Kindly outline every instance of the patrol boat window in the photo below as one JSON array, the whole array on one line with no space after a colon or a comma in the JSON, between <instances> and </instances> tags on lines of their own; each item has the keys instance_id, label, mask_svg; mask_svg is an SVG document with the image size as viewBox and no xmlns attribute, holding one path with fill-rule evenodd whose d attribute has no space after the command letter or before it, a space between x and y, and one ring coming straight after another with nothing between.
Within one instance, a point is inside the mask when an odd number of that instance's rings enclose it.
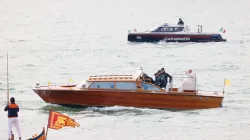
<instances>
[{"instance_id":1,"label":"patrol boat window","mask_svg":"<svg viewBox=\"0 0 250 140\"><path fill-rule=\"evenodd\" d=\"M136 83L134 82L116 82L116 89L127 90L137 90L136 85Z\"/></svg>"},{"instance_id":2,"label":"patrol boat window","mask_svg":"<svg viewBox=\"0 0 250 140\"><path fill-rule=\"evenodd\" d=\"M176 32L183 31L184 27L174 27L174 31Z\"/></svg>"},{"instance_id":3,"label":"patrol boat window","mask_svg":"<svg viewBox=\"0 0 250 140\"><path fill-rule=\"evenodd\" d=\"M178 32L183 31L184 27L159 27L159 28L152 31L153 32Z\"/></svg>"},{"instance_id":4,"label":"patrol boat window","mask_svg":"<svg viewBox=\"0 0 250 140\"><path fill-rule=\"evenodd\" d=\"M168 28L161 28L161 32L169 32L171 30Z\"/></svg>"},{"instance_id":5,"label":"patrol boat window","mask_svg":"<svg viewBox=\"0 0 250 140\"><path fill-rule=\"evenodd\" d=\"M110 89L114 89L114 82L95 82L89 87L92 88L97 88Z\"/></svg>"}]
</instances>

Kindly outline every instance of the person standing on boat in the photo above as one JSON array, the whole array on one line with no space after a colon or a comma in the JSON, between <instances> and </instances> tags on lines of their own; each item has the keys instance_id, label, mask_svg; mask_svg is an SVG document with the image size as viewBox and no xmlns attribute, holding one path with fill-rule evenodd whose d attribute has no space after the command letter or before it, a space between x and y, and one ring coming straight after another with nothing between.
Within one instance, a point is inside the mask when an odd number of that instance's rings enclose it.
<instances>
[{"instance_id":1,"label":"person standing on boat","mask_svg":"<svg viewBox=\"0 0 250 140\"><path fill-rule=\"evenodd\" d=\"M179 20L178 25L184 25L184 23L180 17Z\"/></svg>"},{"instance_id":2,"label":"person standing on boat","mask_svg":"<svg viewBox=\"0 0 250 140\"><path fill-rule=\"evenodd\" d=\"M17 130L19 138L19 140L21 140L21 133L19 123L18 117L19 107L15 102L15 98L13 97L10 98L10 103L7 105L6 106L4 110L4 111L8 111L8 139L11 140L12 127L13 125L14 124Z\"/></svg>"},{"instance_id":3,"label":"person standing on boat","mask_svg":"<svg viewBox=\"0 0 250 140\"><path fill-rule=\"evenodd\" d=\"M155 85L160 86L161 80L160 82L160 78L161 70L159 70L154 74L155 76L155 83L154 81Z\"/></svg>"},{"instance_id":4,"label":"person standing on boat","mask_svg":"<svg viewBox=\"0 0 250 140\"><path fill-rule=\"evenodd\" d=\"M171 84L172 79L172 76L170 74L166 73L164 68L161 69L160 79L161 83L160 86L161 88L165 88L165 90L169 81Z\"/></svg>"},{"instance_id":5,"label":"person standing on boat","mask_svg":"<svg viewBox=\"0 0 250 140\"><path fill-rule=\"evenodd\" d=\"M190 70L186 71L186 74L188 77L189 78L184 81L190 82L194 82L195 78L195 74L193 73L192 69L188 69Z\"/></svg>"},{"instance_id":6,"label":"person standing on boat","mask_svg":"<svg viewBox=\"0 0 250 140\"><path fill-rule=\"evenodd\" d=\"M184 79L181 85L178 89L178 92L183 92L184 88L183 90L184 84L188 84L189 86L189 88L193 89L195 86L195 78L196 78L195 74L194 74L192 69L189 69L189 70L185 72L188 77L189 78Z\"/></svg>"}]
</instances>

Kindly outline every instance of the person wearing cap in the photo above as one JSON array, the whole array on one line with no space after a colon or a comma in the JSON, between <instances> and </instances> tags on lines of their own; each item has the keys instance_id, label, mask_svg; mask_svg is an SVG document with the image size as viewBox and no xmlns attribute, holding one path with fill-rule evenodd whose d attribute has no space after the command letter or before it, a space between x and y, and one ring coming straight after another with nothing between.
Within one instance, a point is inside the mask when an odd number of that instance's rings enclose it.
<instances>
[{"instance_id":1,"label":"person wearing cap","mask_svg":"<svg viewBox=\"0 0 250 140\"><path fill-rule=\"evenodd\" d=\"M15 98L13 97L10 98L10 103L7 105L6 106L4 110L4 111L8 111L8 139L11 140L12 132L12 128L13 124L14 124L18 133L19 139L20 140L21 140L21 133L19 123L18 117L19 107L15 102Z\"/></svg>"},{"instance_id":2,"label":"person wearing cap","mask_svg":"<svg viewBox=\"0 0 250 140\"><path fill-rule=\"evenodd\" d=\"M154 84L154 80L145 73L142 75L142 79L144 82L148 82Z\"/></svg>"},{"instance_id":3,"label":"person wearing cap","mask_svg":"<svg viewBox=\"0 0 250 140\"><path fill-rule=\"evenodd\" d=\"M178 25L184 25L184 23L180 17L179 20Z\"/></svg>"},{"instance_id":4,"label":"person wearing cap","mask_svg":"<svg viewBox=\"0 0 250 140\"><path fill-rule=\"evenodd\" d=\"M161 82L160 87L162 88L166 88L169 81L171 84L172 80L172 76L170 74L166 73L164 68L161 68L160 80Z\"/></svg>"},{"instance_id":5,"label":"person wearing cap","mask_svg":"<svg viewBox=\"0 0 250 140\"><path fill-rule=\"evenodd\" d=\"M161 80L160 78L161 70L159 70L154 74L155 76L155 85L160 86Z\"/></svg>"}]
</instances>

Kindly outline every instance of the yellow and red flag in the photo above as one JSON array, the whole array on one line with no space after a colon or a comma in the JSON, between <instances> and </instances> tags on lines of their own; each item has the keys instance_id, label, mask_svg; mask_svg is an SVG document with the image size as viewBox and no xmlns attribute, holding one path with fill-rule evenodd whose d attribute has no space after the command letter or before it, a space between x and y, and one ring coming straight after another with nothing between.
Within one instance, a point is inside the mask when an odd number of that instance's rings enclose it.
<instances>
[{"instance_id":1,"label":"yellow and red flag","mask_svg":"<svg viewBox=\"0 0 250 140\"><path fill-rule=\"evenodd\" d=\"M58 112L52 111L51 109L50 114L48 122L48 128L54 129L58 130L64 127L71 127L75 128L76 126L79 127L80 125L73 119L68 116L65 115Z\"/></svg>"}]
</instances>

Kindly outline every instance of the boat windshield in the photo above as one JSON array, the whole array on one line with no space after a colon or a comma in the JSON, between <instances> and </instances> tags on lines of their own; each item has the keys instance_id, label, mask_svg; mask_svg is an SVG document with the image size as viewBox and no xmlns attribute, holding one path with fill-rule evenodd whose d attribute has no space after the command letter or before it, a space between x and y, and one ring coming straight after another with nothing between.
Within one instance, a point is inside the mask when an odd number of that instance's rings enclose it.
<instances>
[{"instance_id":1,"label":"boat windshield","mask_svg":"<svg viewBox=\"0 0 250 140\"><path fill-rule=\"evenodd\" d=\"M150 30L152 32L181 32L185 30L183 25L169 24L165 23L165 24L155 27Z\"/></svg>"},{"instance_id":2,"label":"boat windshield","mask_svg":"<svg viewBox=\"0 0 250 140\"><path fill-rule=\"evenodd\" d=\"M158 30L159 26L155 27L154 27L149 30L152 32L154 32Z\"/></svg>"},{"instance_id":3,"label":"boat windshield","mask_svg":"<svg viewBox=\"0 0 250 140\"><path fill-rule=\"evenodd\" d=\"M143 72L142 69L140 69L136 71L133 75L133 79L136 79L140 77Z\"/></svg>"},{"instance_id":4,"label":"boat windshield","mask_svg":"<svg viewBox=\"0 0 250 140\"><path fill-rule=\"evenodd\" d=\"M84 80L78 84L77 87L80 88L88 88L91 84L93 82L91 82Z\"/></svg>"},{"instance_id":5,"label":"boat windshield","mask_svg":"<svg viewBox=\"0 0 250 140\"><path fill-rule=\"evenodd\" d=\"M150 29L149 30L150 32L154 32L158 30L158 28L162 26L163 25L156 25L154 26Z\"/></svg>"}]
</instances>

